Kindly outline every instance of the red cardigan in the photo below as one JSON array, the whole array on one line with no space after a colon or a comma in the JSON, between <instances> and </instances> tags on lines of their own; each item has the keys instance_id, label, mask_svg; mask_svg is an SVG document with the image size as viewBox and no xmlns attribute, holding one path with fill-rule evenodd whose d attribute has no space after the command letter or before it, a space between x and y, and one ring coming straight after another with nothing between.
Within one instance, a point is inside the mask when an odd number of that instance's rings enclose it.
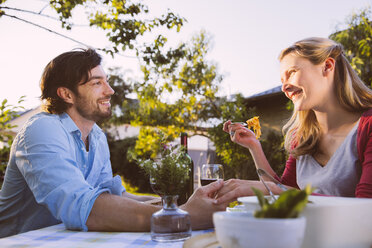
<instances>
[{"instance_id":1,"label":"red cardigan","mask_svg":"<svg viewBox=\"0 0 372 248\"><path fill-rule=\"evenodd\" d=\"M365 198L372 198L372 109L370 109L363 113L360 120L358 127L357 134L357 147L358 155L361 167L361 174L360 179L356 187L355 194L356 197ZM285 169L281 178L281 182L286 185L293 187L298 188L296 177L296 159L292 156L290 156L286 163Z\"/></svg>"}]
</instances>

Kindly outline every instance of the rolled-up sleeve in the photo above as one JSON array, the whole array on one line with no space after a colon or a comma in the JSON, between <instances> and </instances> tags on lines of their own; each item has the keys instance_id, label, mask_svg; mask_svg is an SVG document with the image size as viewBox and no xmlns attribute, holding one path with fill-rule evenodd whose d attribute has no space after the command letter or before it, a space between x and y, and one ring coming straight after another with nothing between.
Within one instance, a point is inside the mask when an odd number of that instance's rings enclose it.
<instances>
[{"instance_id":1,"label":"rolled-up sleeve","mask_svg":"<svg viewBox=\"0 0 372 248\"><path fill-rule=\"evenodd\" d=\"M75 147L73 138L56 118L42 118L37 120L26 128L21 139L18 140L16 155L16 164L25 179L37 202L38 203L46 206L55 218L62 221L68 229L74 229L87 231L86 222L95 200L101 193L106 192L112 193L112 187L106 187L108 183L103 183L96 187L91 186L85 179L84 176L76 163L75 154ZM112 179L115 183L118 179Z\"/></svg>"}]
</instances>

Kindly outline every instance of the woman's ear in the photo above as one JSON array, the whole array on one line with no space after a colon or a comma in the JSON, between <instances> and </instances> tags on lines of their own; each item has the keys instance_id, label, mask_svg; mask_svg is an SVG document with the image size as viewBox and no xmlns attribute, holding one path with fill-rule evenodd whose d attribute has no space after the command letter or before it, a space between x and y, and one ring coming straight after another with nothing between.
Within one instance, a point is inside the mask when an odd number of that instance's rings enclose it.
<instances>
[{"instance_id":1,"label":"woman's ear","mask_svg":"<svg viewBox=\"0 0 372 248\"><path fill-rule=\"evenodd\" d=\"M335 66L335 60L333 58L329 57L330 58L327 58L324 62L323 74L326 75L330 73L330 72L334 72Z\"/></svg>"},{"instance_id":2,"label":"woman's ear","mask_svg":"<svg viewBox=\"0 0 372 248\"><path fill-rule=\"evenodd\" d=\"M67 103L73 104L74 102L73 94L71 90L67 88L63 87L59 87L57 90L57 95Z\"/></svg>"}]
</instances>

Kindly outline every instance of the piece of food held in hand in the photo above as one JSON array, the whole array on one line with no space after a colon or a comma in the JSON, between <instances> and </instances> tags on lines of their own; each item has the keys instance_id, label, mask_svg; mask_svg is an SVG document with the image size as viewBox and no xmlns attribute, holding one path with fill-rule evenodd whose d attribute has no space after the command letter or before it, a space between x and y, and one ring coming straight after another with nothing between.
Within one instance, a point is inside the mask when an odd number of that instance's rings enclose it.
<instances>
[{"instance_id":1,"label":"piece of food held in hand","mask_svg":"<svg viewBox=\"0 0 372 248\"><path fill-rule=\"evenodd\" d=\"M257 116L256 116L252 118L246 121L246 122L248 126L246 126L250 129L254 129L253 130L257 139L259 139L261 135L261 129L259 121L259 117Z\"/></svg>"}]
</instances>

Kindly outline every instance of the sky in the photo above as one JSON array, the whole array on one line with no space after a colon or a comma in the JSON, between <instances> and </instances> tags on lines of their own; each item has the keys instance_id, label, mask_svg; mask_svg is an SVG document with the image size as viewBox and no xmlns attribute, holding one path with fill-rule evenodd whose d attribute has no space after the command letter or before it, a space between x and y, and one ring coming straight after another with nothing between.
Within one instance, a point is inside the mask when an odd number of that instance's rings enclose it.
<instances>
[{"instance_id":1,"label":"sky","mask_svg":"<svg viewBox=\"0 0 372 248\"><path fill-rule=\"evenodd\" d=\"M241 93L247 97L280 85L279 66L278 56L281 50L289 46L296 41L311 36L327 37L336 30L345 27L344 23L347 17L363 8L371 5L371 0L265 0L189 0L185 1L175 0L144 0L143 3L149 6L150 12L155 16L164 13L169 9L187 19L186 23L180 33L172 32L166 35L170 43L175 45L182 41L187 41L203 29L212 37L211 50L208 56L209 60L217 64L219 73L224 75L224 79L221 85L221 92L226 95ZM39 82L43 69L50 60L62 53L82 46L77 43L44 30L8 17L2 16L0 22L0 100L7 99L10 104L16 104L18 99L22 96L27 96L22 104L26 109L38 106L40 93ZM108 44L103 33L97 30L87 27L76 27L71 31L62 30L59 23L41 18L23 14L22 16L79 41L94 47L103 47ZM103 65L105 69L112 66L117 66L126 71L129 76L140 78L138 60L131 53L113 57L103 54ZM47 0L8 0L1 6L8 6L35 11L43 10L43 14L50 14L54 13L46 6ZM77 19L77 23L85 21Z\"/></svg>"}]
</instances>

